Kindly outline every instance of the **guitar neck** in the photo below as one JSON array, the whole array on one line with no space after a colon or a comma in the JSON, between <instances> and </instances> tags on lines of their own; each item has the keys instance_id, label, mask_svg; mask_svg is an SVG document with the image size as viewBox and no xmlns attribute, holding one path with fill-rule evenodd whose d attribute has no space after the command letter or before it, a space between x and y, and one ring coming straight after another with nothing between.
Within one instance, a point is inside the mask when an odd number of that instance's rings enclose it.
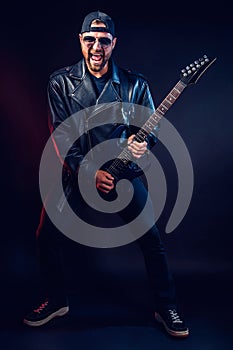
<instances>
[{"instance_id":1,"label":"guitar neck","mask_svg":"<svg viewBox=\"0 0 233 350\"><path fill-rule=\"evenodd\" d=\"M156 109L155 111L140 129L135 136L135 140L139 142L143 142L145 140L149 133L153 132L153 131L159 123L162 118L178 98L187 85L185 84L180 80L177 83L165 98Z\"/></svg>"}]
</instances>

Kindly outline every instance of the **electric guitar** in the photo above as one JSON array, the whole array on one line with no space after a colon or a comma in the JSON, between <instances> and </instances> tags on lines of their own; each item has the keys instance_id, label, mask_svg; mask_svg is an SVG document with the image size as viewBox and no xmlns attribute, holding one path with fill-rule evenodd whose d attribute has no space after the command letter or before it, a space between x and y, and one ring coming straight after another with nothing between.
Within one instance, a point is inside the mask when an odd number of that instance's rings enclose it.
<instances>
[{"instance_id":1,"label":"electric guitar","mask_svg":"<svg viewBox=\"0 0 233 350\"><path fill-rule=\"evenodd\" d=\"M154 112L139 130L135 135L134 140L138 142L142 142L146 140L147 137L158 125L163 116L165 115L188 85L195 84L208 68L215 62L216 58L211 58L204 55L204 56L196 60L181 70L180 79L169 93L156 109ZM117 181L124 178L132 179L143 174L144 171L139 167L137 166L136 161L132 154L126 146L114 160L105 164L104 169L112 175L115 179Z\"/></svg>"}]
</instances>

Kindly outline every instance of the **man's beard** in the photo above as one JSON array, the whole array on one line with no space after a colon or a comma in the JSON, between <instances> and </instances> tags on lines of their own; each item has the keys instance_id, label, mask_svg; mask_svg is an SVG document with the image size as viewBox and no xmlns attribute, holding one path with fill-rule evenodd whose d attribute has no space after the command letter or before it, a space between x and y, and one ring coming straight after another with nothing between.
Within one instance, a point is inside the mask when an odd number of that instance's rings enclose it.
<instances>
[{"instance_id":1,"label":"man's beard","mask_svg":"<svg viewBox=\"0 0 233 350\"><path fill-rule=\"evenodd\" d=\"M88 67L91 71L95 72L99 72L103 69L106 64L108 60L106 58L104 54L104 52L102 52L102 62L101 64L97 66L93 65L90 61L91 56L92 56L90 52L89 51L87 62Z\"/></svg>"}]
</instances>

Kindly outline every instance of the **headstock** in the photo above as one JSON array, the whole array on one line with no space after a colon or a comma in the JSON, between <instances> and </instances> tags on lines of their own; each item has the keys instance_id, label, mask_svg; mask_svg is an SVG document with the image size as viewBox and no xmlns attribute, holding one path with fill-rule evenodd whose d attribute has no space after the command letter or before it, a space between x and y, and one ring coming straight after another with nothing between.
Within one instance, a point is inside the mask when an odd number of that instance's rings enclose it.
<instances>
[{"instance_id":1,"label":"headstock","mask_svg":"<svg viewBox=\"0 0 233 350\"><path fill-rule=\"evenodd\" d=\"M196 60L192 63L187 66L183 69L182 68L181 73L180 79L185 85L195 84L205 71L213 64L216 59L216 57L214 58L210 58L206 56L208 55L202 55L204 56Z\"/></svg>"}]
</instances>

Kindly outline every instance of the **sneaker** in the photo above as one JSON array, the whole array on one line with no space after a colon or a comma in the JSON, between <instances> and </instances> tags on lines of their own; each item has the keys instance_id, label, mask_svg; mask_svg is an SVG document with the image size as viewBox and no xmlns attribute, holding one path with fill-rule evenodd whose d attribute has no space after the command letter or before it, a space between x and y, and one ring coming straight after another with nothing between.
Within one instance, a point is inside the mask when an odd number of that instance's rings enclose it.
<instances>
[{"instance_id":1,"label":"sneaker","mask_svg":"<svg viewBox=\"0 0 233 350\"><path fill-rule=\"evenodd\" d=\"M68 313L69 309L69 305L64 305L58 304L49 299L46 299L39 307L35 309L31 312L24 318L23 323L30 326L40 326L45 324L55 317L62 316Z\"/></svg>"},{"instance_id":2,"label":"sneaker","mask_svg":"<svg viewBox=\"0 0 233 350\"><path fill-rule=\"evenodd\" d=\"M189 334L189 330L184 321L178 314L176 309L172 308L174 309L170 309L164 310L160 312L155 312L155 319L159 322L163 324L167 332L171 335L177 337L187 337Z\"/></svg>"}]
</instances>

